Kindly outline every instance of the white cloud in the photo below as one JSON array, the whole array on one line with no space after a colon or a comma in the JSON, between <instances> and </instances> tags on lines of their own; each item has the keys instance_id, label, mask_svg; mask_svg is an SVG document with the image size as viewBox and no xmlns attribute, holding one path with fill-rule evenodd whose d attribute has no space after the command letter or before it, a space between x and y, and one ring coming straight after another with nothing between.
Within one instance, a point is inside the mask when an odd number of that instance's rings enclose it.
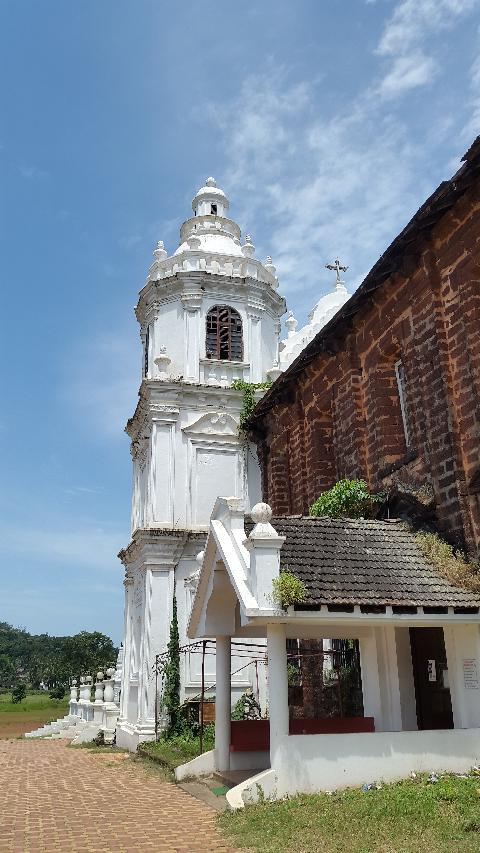
<instances>
[{"instance_id":1,"label":"white cloud","mask_svg":"<svg viewBox=\"0 0 480 853\"><path fill-rule=\"evenodd\" d=\"M387 56L395 56L407 53L414 47L422 42L431 34L451 28L459 17L469 13L478 4L478 0L402 0L396 7L385 27L377 50L380 55Z\"/></svg>"},{"instance_id":2,"label":"white cloud","mask_svg":"<svg viewBox=\"0 0 480 853\"><path fill-rule=\"evenodd\" d=\"M434 34L451 29L461 17L471 12L480 0L402 0L396 6L385 26L376 51L379 56L389 59L392 63L391 67L387 70L377 90L380 96L391 98L401 95L409 90L432 82L441 64L427 52L426 45Z\"/></svg>"},{"instance_id":3,"label":"white cloud","mask_svg":"<svg viewBox=\"0 0 480 853\"><path fill-rule=\"evenodd\" d=\"M289 83L286 71L269 69L265 74L247 78L236 102L221 109L217 106L212 113L225 134L229 160L224 182L231 197L235 217L250 229L255 224L268 238L257 254L272 253L279 272L282 293L295 294L295 308L305 312L330 284L323 265L338 256L349 265L349 287L358 284L385 246L423 198L423 187L413 179L414 166L420 150L413 151L402 124L390 117L382 115L374 99L366 97L346 106L335 115L323 115L316 106L315 86ZM237 216L239 200L242 210Z\"/></svg>"},{"instance_id":4,"label":"white cloud","mask_svg":"<svg viewBox=\"0 0 480 853\"><path fill-rule=\"evenodd\" d=\"M397 57L394 62L390 70L383 79L380 84L378 91L380 95L386 98L394 97L410 89L418 87L432 82L438 70L438 63L432 58L424 55L420 52L416 52L409 55Z\"/></svg>"}]
</instances>

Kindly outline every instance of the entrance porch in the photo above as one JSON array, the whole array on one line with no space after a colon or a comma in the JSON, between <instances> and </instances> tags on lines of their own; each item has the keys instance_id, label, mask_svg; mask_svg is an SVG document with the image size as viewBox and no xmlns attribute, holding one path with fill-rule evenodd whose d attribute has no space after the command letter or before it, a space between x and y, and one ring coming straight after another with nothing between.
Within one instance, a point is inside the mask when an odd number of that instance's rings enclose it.
<instances>
[{"instance_id":1,"label":"entrance porch","mask_svg":"<svg viewBox=\"0 0 480 853\"><path fill-rule=\"evenodd\" d=\"M444 581L421 556L410 533L391 523L366 521L278 518L270 525L270 510L265 504L252 509L253 528L247 536L238 502L219 499L215 509L189 625L190 638L216 636L216 714L215 749L178 769L177 776L250 770L253 775L226 795L231 807L239 807L262 796L276 798L288 795L399 779L414 771L466 771L480 760L480 603L471 594ZM354 642L358 650L360 700L350 705L343 700L336 711L306 713L305 695L303 711L289 709L289 671L287 646L318 643L330 638ZM268 720L231 723L231 636L267 638ZM283 609L271 603L272 580L279 575L281 554L286 566L293 567L308 589L306 603ZM324 680L325 668L320 656L316 676L319 683ZM308 666L308 678L315 679L315 670Z\"/></svg>"}]
</instances>

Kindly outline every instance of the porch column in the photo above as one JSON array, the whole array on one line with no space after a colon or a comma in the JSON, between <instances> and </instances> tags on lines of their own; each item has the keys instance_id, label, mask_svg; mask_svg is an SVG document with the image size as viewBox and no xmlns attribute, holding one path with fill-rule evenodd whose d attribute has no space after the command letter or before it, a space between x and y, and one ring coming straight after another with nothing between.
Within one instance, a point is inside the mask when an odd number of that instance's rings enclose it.
<instances>
[{"instance_id":1,"label":"porch column","mask_svg":"<svg viewBox=\"0 0 480 853\"><path fill-rule=\"evenodd\" d=\"M271 767L275 768L278 764L278 754L282 741L289 733L288 686L285 624L268 624L267 629L268 681L269 712L270 720L270 751Z\"/></svg>"},{"instance_id":2,"label":"porch column","mask_svg":"<svg viewBox=\"0 0 480 853\"><path fill-rule=\"evenodd\" d=\"M216 691L215 714L215 739L216 769L220 771L226 771L230 768L231 690L231 636L217 636L216 641Z\"/></svg>"}]
</instances>

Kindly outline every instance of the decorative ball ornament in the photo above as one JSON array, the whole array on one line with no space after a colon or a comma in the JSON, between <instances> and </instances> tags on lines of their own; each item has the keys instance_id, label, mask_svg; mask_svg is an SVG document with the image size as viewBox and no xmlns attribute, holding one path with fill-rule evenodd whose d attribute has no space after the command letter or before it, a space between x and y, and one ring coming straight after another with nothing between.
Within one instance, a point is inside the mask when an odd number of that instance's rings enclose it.
<instances>
[{"instance_id":1,"label":"decorative ball ornament","mask_svg":"<svg viewBox=\"0 0 480 853\"><path fill-rule=\"evenodd\" d=\"M97 681L102 681L104 677L104 673L100 671L98 672L97 673Z\"/></svg>"},{"instance_id":2,"label":"decorative ball ornament","mask_svg":"<svg viewBox=\"0 0 480 853\"><path fill-rule=\"evenodd\" d=\"M106 671L106 674L108 678L112 678L113 677L115 673L115 669L113 667L109 667Z\"/></svg>"},{"instance_id":3,"label":"decorative ball ornament","mask_svg":"<svg viewBox=\"0 0 480 853\"><path fill-rule=\"evenodd\" d=\"M273 513L271 507L266 503L260 502L253 507L251 511L251 517L255 524L269 523L272 517Z\"/></svg>"},{"instance_id":4,"label":"decorative ball ornament","mask_svg":"<svg viewBox=\"0 0 480 853\"><path fill-rule=\"evenodd\" d=\"M203 562L205 551L203 550L196 555L196 558L195 558L198 565L201 566Z\"/></svg>"}]
</instances>

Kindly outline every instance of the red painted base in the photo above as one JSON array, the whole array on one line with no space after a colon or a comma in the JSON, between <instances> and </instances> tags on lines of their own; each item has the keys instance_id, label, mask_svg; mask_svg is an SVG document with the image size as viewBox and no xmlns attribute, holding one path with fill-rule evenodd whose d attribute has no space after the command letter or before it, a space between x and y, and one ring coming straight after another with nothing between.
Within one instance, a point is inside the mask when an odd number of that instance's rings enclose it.
<instances>
[{"instance_id":1,"label":"red painted base","mask_svg":"<svg viewBox=\"0 0 480 853\"><path fill-rule=\"evenodd\" d=\"M345 718L295 719L290 720L289 729L289 735L314 734L334 734L375 732L374 717L343 717ZM231 738L230 751L234 752L247 751L269 751L269 720L255 720L251 721L231 721Z\"/></svg>"}]
</instances>

